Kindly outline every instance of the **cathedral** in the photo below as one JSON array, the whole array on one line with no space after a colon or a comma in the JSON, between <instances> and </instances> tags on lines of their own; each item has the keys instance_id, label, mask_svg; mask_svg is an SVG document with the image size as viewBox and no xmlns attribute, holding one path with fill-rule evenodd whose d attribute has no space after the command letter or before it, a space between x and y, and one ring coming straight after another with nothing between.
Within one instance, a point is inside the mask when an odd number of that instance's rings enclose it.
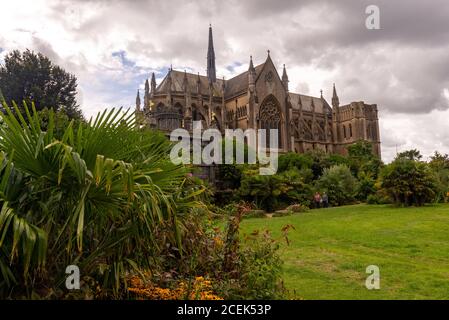
<instances>
[{"instance_id":1,"label":"cathedral","mask_svg":"<svg viewBox=\"0 0 449 320\"><path fill-rule=\"evenodd\" d=\"M142 106L139 91L136 100L136 113L142 124L168 133L177 128L192 130L192 121L202 121L202 128L216 128L224 132L225 129L278 129L278 140L279 152L294 152L301 153L311 150L321 150L327 153L346 154L348 146L360 140L365 140L372 143L374 153L380 157L380 140L377 105L358 101L341 106L335 84L330 105L323 96L315 97L289 91L289 81L285 64L280 77L268 51L265 63L254 66L251 56L248 70L230 79L217 79L216 74L215 55L211 25L209 31L207 58L207 76L170 69L161 83L157 86L154 73L145 84L144 100Z\"/></svg>"}]
</instances>

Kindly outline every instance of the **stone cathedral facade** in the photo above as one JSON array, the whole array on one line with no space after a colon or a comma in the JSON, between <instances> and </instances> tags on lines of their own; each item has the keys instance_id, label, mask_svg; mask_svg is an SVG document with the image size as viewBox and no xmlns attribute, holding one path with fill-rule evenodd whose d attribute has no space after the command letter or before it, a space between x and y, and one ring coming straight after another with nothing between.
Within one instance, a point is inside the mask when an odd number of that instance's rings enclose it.
<instances>
[{"instance_id":1,"label":"stone cathedral facade","mask_svg":"<svg viewBox=\"0 0 449 320\"><path fill-rule=\"evenodd\" d=\"M341 105L334 84L332 97L330 105L323 96L315 97L289 91L287 70L284 65L281 77L272 61L269 50L264 63L254 66L250 57L248 70L230 79L217 79L212 31L209 26L209 39L207 57L207 76L170 69L161 83L157 86L154 73L151 77L151 81L146 80L143 105L138 91L136 101L136 112L144 125L168 132L178 128L192 129L192 121L201 121L203 128L233 129L240 128L244 130L248 128L261 129L278 129L279 135L278 139L280 152L287 152L291 151L301 153L309 150L318 149L328 153L346 154L348 145L363 139L372 143L374 153L380 157L380 138L377 105L359 101Z\"/></svg>"}]
</instances>

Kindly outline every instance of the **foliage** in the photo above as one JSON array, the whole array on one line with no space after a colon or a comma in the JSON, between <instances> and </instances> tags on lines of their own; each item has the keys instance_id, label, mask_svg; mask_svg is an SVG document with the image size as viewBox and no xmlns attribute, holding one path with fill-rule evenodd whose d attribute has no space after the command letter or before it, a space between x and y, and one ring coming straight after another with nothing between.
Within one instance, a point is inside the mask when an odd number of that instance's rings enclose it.
<instances>
[{"instance_id":1,"label":"foliage","mask_svg":"<svg viewBox=\"0 0 449 320\"><path fill-rule=\"evenodd\" d=\"M221 188L224 189L230 188L235 189L239 188L241 181L243 172L248 165L242 164L237 164L237 149L243 150L243 156L245 160L244 162L247 163L248 157L249 148L247 144L242 145L235 140L232 140L232 155L233 155L231 163L227 163L225 158L226 152L226 145L230 143L230 139L223 139L221 147L222 149L222 165L219 166L219 178L221 182Z\"/></svg>"},{"instance_id":2,"label":"foliage","mask_svg":"<svg viewBox=\"0 0 449 320\"><path fill-rule=\"evenodd\" d=\"M395 204L409 206L413 205L420 206L426 203L431 202L435 199L437 188L435 179L427 163L414 160L404 157L399 157L390 164L384 167L381 173L381 187L388 195Z\"/></svg>"},{"instance_id":3,"label":"foliage","mask_svg":"<svg viewBox=\"0 0 449 320\"><path fill-rule=\"evenodd\" d=\"M304 169L299 171L295 169L291 169L282 173L281 178L284 182L287 187L286 191L280 195L280 201L286 205L299 203L305 206L310 206L313 195L313 190L311 185L312 179L312 171L309 169Z\"/></svg>"},{"instance_id":4,"label":"foliage","mask_svg":"<svg viewBox=\"0 0 449 320\"><path fill-rule=\"evenodd\" d=\"M282 270L282 261L279 256L278 252L279 248L279 243L272 239L270 232L266 231L260 232L256 231L245 238L240 249L239 254L240 261L239 276L237 280L229 279L223 283L221 291L228 292L228 299L248 299L255 300L282 299L285 295L285 289L281 280Z\"/></svg>"},{"instance_id":5,"label":"foliage","mask_svg":"<svg viewBox=\"0 0 449 320\"><path fill-rule=\"evenodd\" d=\"M373 155L372 149L372 145L369 141L361 140L357 142L348 146L348 154L350 158L356 158L360 159L369 158Z\"/></svg>"},{"instance_id":6,"label":"foliage","mask_svg":"<svg viewBox=\"0 0 449 320\"><path fill-rule=\"evenodd\" d=\"M6 114L1 115L5 124L0 129L1 171L0 197L3 204L0 216L0 232L2 236L0 246L0 295L5 296L10 294L31 296L36 289L44 296L52 292L59 297L64 294L63 281L66 266L72 264L79 266L82 274L91 276L99 281L107 296L121 297L121 289L126 286L125 276L128 271L137 268L150 268L157 246L154 230L158 227L166 229L164 236L178 246L178 255L182 254L181 234L182 224L179 218L186 212L199 205L194 197L203 191L184 192L185 170L172 164L168 157L170 145L163 135L148 131L136 131L133 115L119 110L105 111L87 124L79 123L76 134L71 121L59 140L55 134L55 114L49 111L47 131L42 130L41 121L34 107L31 113L24 104L26 115L22 116L16 105L14 114L5 104Z\"/></svg>"},{"instance_id":7,"label":"foliage","mask_svg":"<svg viewBox=\"0 0 449 320\"><path fill-rule=\"evenodd\" d=\"M317 182L315 187L322 192L328 193L329 203L333 205L341 205L348 204L354 202L357 189L357 181L352 174L349 168L345 165L338 165L324 170L323 174Z\"/></svg>"},{"instance_id":8,"label":"foliage","mask_svg":"<svg viewBox=\"0 0 449 320\"><path fill-rule=\"evenodd\" d=\"M241 202L230 207L225 230L215 227L205 215L189 213L182 236L184 244L184 255L180 257L176 254L176 249L169 243L161 243L161 248L167 248L156 255L164 260L161 264L162 268L158 270L152 270L153 276L151 286L171 290L163 292L171 293L178 288L180 281L191 281L200 275L211 282L213 294L224 299L271 299L281 297L284 293L281 283L281 262L277 251L279 246L266 234L254 234L249 237L241 238L240 227L241 219L251 212L253 205Z\"/></svg>"},{"instance_id":9,"label":"foliage","mask_svg":"<svg viewBox=\"0 0 449 320\"><path fill-rule=\"evenodd\" d=\"M243 165L231 164L223 164L219 166L220 178L222 182L222 188L230 188L235 189L240 187L242 177Z\"/></svg>"},{"instance_id":10,"label":"foliage","mask_svg":"<svg viewBox=\"0 0 449 320\"><path fill-rule=\"evenodd\" d=\"M278 161L278 172L289 171L287 170L296 169L300 170L303 169L309 169L311 168L313 163L313 159L307 154L300 154L292 152L289 153L280 155Z\"/></svg>"},{"instance_id":11,"label":"foliage","mask_svg":"<svg viewBox=\"0 0 449 320\"><path fill-rule=\"evenodd\" d=\"M275 175L259 175L256 173L248 172L242 180L240 189L238 191L238 195L244 199L250 200L254 200L258 207L268 211L272 211L278 208L284 204L301 203L309 206L312 195L311 186L306 182L311 175L310 169L301 170L295 169L291 169Z\"/></svg>"},{"instance_id":12,"label":"foliage","mask_svg":"<svg viewBox=\"0 0 449 320\"><path fill-rule=\"evenodd\" d=\"M383 164L381 160L373 153L372 148L372 144L367 141L362 140L353 144L348 147L348 160L351 170L356 177L362 172L365 174L371 175L374 179L377 179L378 174Z\"/></svg>"},{"instance_id":13,"label":"foliage","mask_svg":"<svg viewBox=\"0 0 449 320\"><path fill-rule=\"evenodd\" d=\"M139 299L162 300L224 300L215 294L214 294L212 285L210 280L208 280L201 276L199 276L194 279L189 281L183 280L177 281L175 288L164 288L158 287L135 274L130 280L131 287L127 289Z\"/></svg>"},{"instance_id":14,"label":"foliage","mask_svg":"<svg viewBox=\"0 0 449 320\"><path fill-rule=\"evenodd\" d=\"M53 114L53 120L54 124L53 133L55 139L62 140L64 133L72 120L66 113L65 111L61 109L57 111L53 111L53 110L46 107L39 111L38 110L38 115L40 122L40 126L42 131L47 131L49 128L50 114ZM83 119L73 119L73 123L72 125L75 136L79 126Z\"/></svg>"},{"instance_id":15,"label":"foliage","mask_svg":"<svg viewBox=\"0 0 449 320\"><path fill-rule=\"evenodd\" d=\"M447 202L449 195L449 155L445 154L443 155L437 152L435 152L433 156L430 157L429 167L430 167L434 175L437 189L436 194L436 201L441 202Z\"/></svg>"},{"instance_id":16,"label":"foliage","mask_svg":"<svg viewBox=\"0 0 449 320\"><path fill-rule=\"evenodd\" d=\"M223 266L224 273L220 276L222 280L215 290L222 296L227 297L227 299L271 299L282 298L286 292L281 280L282 262L278 254L279 247L279 243L273 240L269 232L264 232L254 231L242 241L240 235L240 225L242 218L251 208L245 204L241 204L236 207L235 214L229 219L226 231Z\"/></svg>"},{"instance_id":17,"label":"foliage","mask_svg":"<svg viewBox=\"0 0 449 320\"><path fill-rule=\"evenodd\" d=\"M7 103L15 102L20 103L24 101L29 105L33 100L36 104L36 109L41 110L45 107L51 106L57 110L62 110L71 118L82 118L82 114L76 102L76 96L77 80L75 76L67 72L60 67L52 63L49 58L40 53L35 53L29 50L22 52L15 50L5 56L4 61L4 65L0 65L0 88Z\"/></svg>"},{"instance_id":18,"label":"foliage","mask_svg":"<svg viewBox=\"0 0 449 320\"><path fill-rule=\"evenodd\" d=\"M312 165L310 169L312 170L314 180L318 179L323 173L325 169L329 167L329 163L327 161L327 156L323 151L319 150L311 150L306 153L306 155L312 159Z\"/></svg>"},{"instance_id":19,"label":"foliage","mask_svg":"<svg viewBox=\"0 0 449 320\"><path fill-rule=\"evenodd\" d=\"M422 156L419 150L415 149L410 149L412 150L407 150L399 153L397 154L396 159L402 159L416 161L420 161L422 158Z\"/></svg>"},{"instance_id":20,"label":"foliage","mask_svg":"<svg viewBox=\"0 0 449 320\"><path fill-rule=\"evenodd\" d=\"M371 194L367 197L366 202L368 204L376 204L380 205L385 204L391 204L391 201L389 197L385 195L381 192L377 192L376 194Z\"/></svg>"},{"instance_id":21,"label":"foliage","mask_svg":"<svg viewBox=\"0 0 449 320\"><path fill-rule=\"evenodd\" d=\"M429 164L432 169L449 169L449 156L448 154L444 154L444 155L436 151L435 151L434 155L430 157L431 161L430 160Z\"/></svg>"},{"instance_id":22,"label":"foliage","mask_svg":"<svg viewBox=\"0 0 449 320\"><path fill-rule=\"evenodd\" d=\"M238 193L244 199L254 200L257 207L269 211L271 211L279 206L279 196L283 193L287 192L288 186L285 184L280 175L263 175L254 174L250 175L247 175L243 178Z\"/></svg>"},{"instance_id":23,"label":"foliage","mask_svg":"<svg viewBox=\"0 0 449 320\"><path fill-rule=\"evenodd\" d=\"M371 173L366 173L365 171L361 171L358 176L358 180L357 193L356 198L360 200L365 200L370 196L376 193L376 186L375 188L376 181L373 177Z\"/></svg>"}]
</instances>

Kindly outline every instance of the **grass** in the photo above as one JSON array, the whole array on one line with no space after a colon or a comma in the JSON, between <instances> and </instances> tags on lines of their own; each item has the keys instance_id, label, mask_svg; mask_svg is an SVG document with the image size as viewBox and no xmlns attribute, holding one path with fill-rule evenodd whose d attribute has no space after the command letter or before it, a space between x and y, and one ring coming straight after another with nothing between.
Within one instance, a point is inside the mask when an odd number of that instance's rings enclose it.
<instances>
[{"instance_id":1,"label":"grass","mask_svg":"<svg viewBox=\"0 0 449 320\"><path fill-rule=\"evenodd\" d=\"M342 207L316 210L284 217L248 219L242 222L242 233L249 233L256 229L270 229L274 238L283 239L281 228L289 223L296 229L289 231L290 246L282 239L281 253L284 263L284 281L294 298L311 299L449 299L449 205L437 205L418 208L398 208L380 205L356 205ZM368 275L365 268L370 265L377 265L380 269L380 290L368 290L365 286L365 281Z\"/></svg>"}]
</instances>

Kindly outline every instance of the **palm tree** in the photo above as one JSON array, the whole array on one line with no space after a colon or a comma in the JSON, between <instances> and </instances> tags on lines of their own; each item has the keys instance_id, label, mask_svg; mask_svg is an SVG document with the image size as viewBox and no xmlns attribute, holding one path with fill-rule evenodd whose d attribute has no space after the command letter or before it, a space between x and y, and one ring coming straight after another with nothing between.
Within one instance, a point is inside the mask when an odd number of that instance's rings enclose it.
<instances>
[{"instance_id":1,"label":"palm tree","mask_svg":"<svg viewBox=\"0 0 449 320\"><path fill-rule=\"evenodd\" d=\"M137 129L134 114L121 109L105 111L87 123L80 123L76 126L71 122L60 136L56 134L54 128L54 115L51 110L45 132L41 127L39 116L33 105L31 112L25 104L25 114L21 114L15 104L14 111L5 104L6 113L1 115L3 123L0 129L0 198L2 205L0 213L0 297L11 294L13 287L30 296L37 287L60 288L64 285L64 273L67 265L76 264L83 274L101 278L103 288L118 297L124 285L124 275L131 269L143 269L151 267L157 243L152 234L153 227L158 224L171 227L167 236L182 249L179 228L179 217L185 209L198 205L194 197L203 191L187 192L182 188L186 171L183 167L174 165L168 158L171 145L161 133Z\"/></svg>"}]
</instances>

